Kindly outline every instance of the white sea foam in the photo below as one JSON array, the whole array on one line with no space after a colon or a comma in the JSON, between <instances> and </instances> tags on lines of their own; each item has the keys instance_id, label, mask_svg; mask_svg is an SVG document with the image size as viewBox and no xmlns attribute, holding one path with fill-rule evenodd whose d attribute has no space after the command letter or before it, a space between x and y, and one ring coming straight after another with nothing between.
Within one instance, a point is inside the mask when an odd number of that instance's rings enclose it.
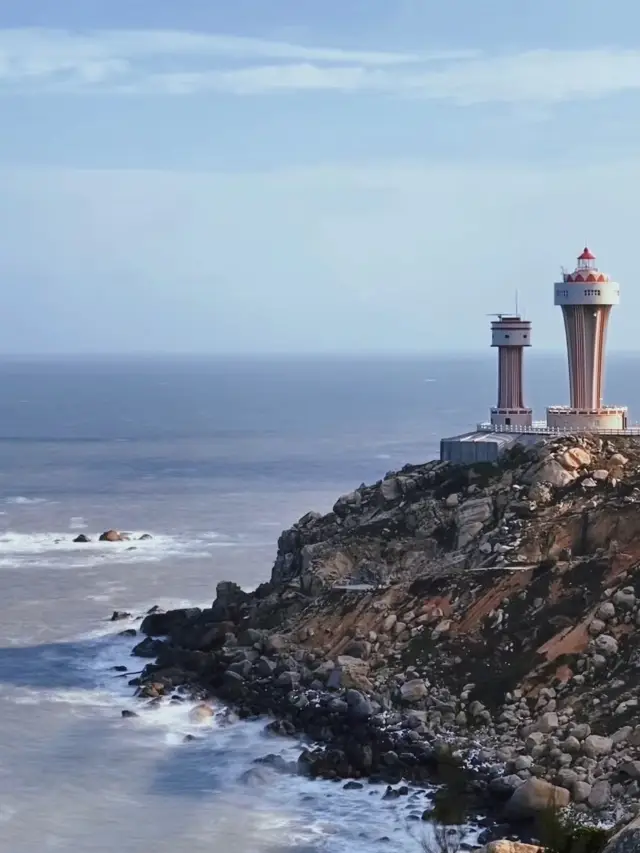
<instances>
[{"instance_id":1,"label":"white sea foam","mask_svg":"<svg viewBox=\"0 0 640 853\"><path fill-rule=\"evenodd\" d=\"M128 531L129 540L117 542L98 542L98 534L89 534L91 541L84 543L74 543L72 534L68 532L40 532L28 533L9 530L0 532L0 569L33 566L55 568L66 568L89 567L106 561L129 562L152 562L178 556L182 558L201 558L209 556L213 549L236 546L237 542L222 537L213 531L196 537L172 535L155 535L149 540L140 540L140 536L148 531Z\"/></svg>"},{"instance_id":2,"label":"white sea foam","mask_svg":"<svg viewBox=\"0 0 640 853\"><path fill-rule=\"evenodd\" d=\"M10 496L5 498L5 503L12 505L35 505L49 502L46 498L35 497L15 496Z\"/></svg>"},{"instance_id":3,"label":"white sea foam","mask_svg":"<svg viewBox=\"0 0 640 853\"><path fill-rule=\"evenodd\" d=\"M146 603L129 619L115 622L105 621L90 632L70 641L79 652L70 662L87 680L87 689L23 690L14 699L21 704L40 702L67 704L72 716L103 715L121 727L129 749L153 750L167 756L182 750L196 750L190 755L202 757L203 783L208 790L207 774L223 780L218 811L214 837L237 844L240 832L237 815L246 815L246 832L254 850L275 846L284 850L304 845L331 853L369 853L383 836L389 837L398 853L408 853L420 848L418 843L424 826L415 820L431 801L430 791L414 792L412 797L386 802L381 800L385 786L366 786L360 790L346 791L334 784L274 774L273 783L247 787L242 781L243 774L255 765L255 759L269 752L277 752L287 761L295 760L302 746L295 740L264 740L264 722L225 723L222 705L212 704L217 713L203 724L194 723L190 717L193 701L173 703L168 698L155 705L136 699L128 682L147 662L131 656L131 650L141 637L121 637L122 630L139 626L140 615L149 608ZM165 607L194 606L193 602L183 601L158 602ZM228 827L220 826L220 815L224 816L227 799L230 805ZM122 720L120 712L125 709L135 711L138 717ZM118 673L113 667L125 665L127 673ZM472 840L475 834L469 830L465 840Z\"/></svg>"},{"instance_id":4,"label":"white sea foam","mask_svg":"<svg viewBox=\"0 0 640 853\"><path fill-rule=\"evenodd\" d=\"M89 526L86 521L83 517L79 516L75 516L70 519L69 528L72 530L85 529Z\"/></svg>"}]
</instances>

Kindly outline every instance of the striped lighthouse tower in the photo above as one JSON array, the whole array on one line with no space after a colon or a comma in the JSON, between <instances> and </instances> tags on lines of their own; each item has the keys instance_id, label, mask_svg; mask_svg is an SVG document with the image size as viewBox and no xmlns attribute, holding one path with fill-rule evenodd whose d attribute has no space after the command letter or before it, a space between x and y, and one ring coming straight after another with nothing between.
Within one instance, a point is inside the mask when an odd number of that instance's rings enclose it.
<instances>
[{"instance_id":1,"label":"striped lighthouse tower","mask_svg":"<svg viewBox=\"0 0 640 853\"><path fill-rule=\"evenodd\" d=\"M554 303L562 309L565 331L568 360L570 407L552 407L547 410L547 422L550 427L579 430L600 429L622 429L627 427L627 407L608 407L603 405L603 387L606 337L612 306L619 304L621 287L611 277L597 268L595 255L586 246L577 259L577 266L573 272L563 273L563 280L554 284Z\"/></svg>"},{"instance_id":2,"label":"striped lighthouse tower","mask_svg":"<svg viewBox=\"0 0 640 853\"><path fill-rule=\"evenodd\" d=\"M524 406L523 375L523 352L525 347L531 346L531 323L517 315L498 315L498 319L492 322L492 347L498 347L498 397L497 406L491 409L491 424L500 427L526 427L532 425L532 410Z\"/></svg>"}]
</instances>

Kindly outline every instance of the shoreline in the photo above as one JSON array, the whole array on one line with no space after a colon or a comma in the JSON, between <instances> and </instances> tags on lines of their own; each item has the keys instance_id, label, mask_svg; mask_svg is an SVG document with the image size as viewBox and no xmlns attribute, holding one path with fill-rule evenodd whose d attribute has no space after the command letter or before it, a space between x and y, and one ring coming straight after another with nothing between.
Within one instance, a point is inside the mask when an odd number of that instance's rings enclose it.
<instances>
[{"instance_id":1,"label":"shoreline","mask_svg":"<svg viewBox=\"0 0 640 853\"><path fill-rule=\"evenodd\" d=\"M266 728L273 735L303 734L310 741L291 770L310 778L389 784L388 797L404 796L403 783L446 785L439 805L459 808L453 823L464 823L462 805L491 822L496 834L530 841L533 825L551 809L589 826L631 821L637 814L640 789L640 727L634 722L640 694L634 675L640 655L634 624L640 624L640 515L640 445L629 440L571 436L508 452L498 463L460 466L436 462L408 466L340 498L325 516L310 511L281 535L270 580L248 593L232 582L221 582L211 607L147 613L134 654L151 661L132 683L141 698L155 701L181 687L196 699L221 698L243 718L272 717Z\"/></svg>"},{"instance_id":2,"label":"shoreline","mask_svg":"<svg viewBox=\"0 0 640 853\"><path fill-rule=\"evenodd\" d=\"M502 838L525 843L535 842L535 828L526 820L510 820L503 809L513 791L499 782L503 777L482 760L482 736L468 739L444 728L439 737L427 738L417 732L415 713L394 706L383 708L354 687L321 688L304 684L305 659L294 661L300 650L283 643L279 635L251 628L235 637L229 630L230 620L208 622L212 609L184 608L163 612L153 607L145 616L137 636L144 635L131 654L144 660L154 656L138 676L128 681L140 701L153 705L179 691L183 701L194 702L194 720L205 720L213 713L211 705L225 704L228 725L241 720L263 722L265 734L292 742L300 736L303 744L296 762L284 762L275 749L256 756L253 763L290 776L336 782L346 789L369 787L380 790L380 801L397 800L433 789L433 807L422 811L421 820L431 824L472 828L478 831L478 847ZM215 652L176 646L169 635L213 625L224 631L224 644ZM224 582L223 608L234 607L234 594L242 602L251 594ZM260 661L265 668L252 679L247 664ZM123 711L123 717L135 717L135 712Z\"/></svg>"}]
</instances>

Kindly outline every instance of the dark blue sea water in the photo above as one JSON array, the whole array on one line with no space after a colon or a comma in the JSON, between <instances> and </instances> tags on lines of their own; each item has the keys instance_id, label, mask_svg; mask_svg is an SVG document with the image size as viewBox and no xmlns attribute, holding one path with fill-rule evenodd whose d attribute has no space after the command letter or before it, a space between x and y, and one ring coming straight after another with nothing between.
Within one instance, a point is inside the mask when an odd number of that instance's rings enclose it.
<instances>
[{"instance_id":1,"label":"dark blue sea water","mask_svg":"<svg viewBox=\"0 0 640 853\"><path fill-rule=\"evenodd\" d=\"M387 835L396 851L419 849L406 817L425 808L425 794L410 804L382 803L380 790L354 792L277 777L267 786L248 788L238 781L255 757L279 748L296 755L297 744L267 743L256 725L198 731L198 743L183 744L184 734L193 730L184 707L148 711L138 721L121 720L120 709L133 706L130 688L109 667L129 660L130 642L116 637L106 619L116 607L141 612L152 604L208 603L223 577L251 586L268 577L279 531L309 509L328 510L338 495L404 464L436 457L440 436L465 430L486 417L495 395L495 364L491 352L472 358L194 360L174 359L3 361L0 370L0 850L23 853L39 850L139 853L173 851L352 851L388 850ZM528 397L541 417L545 405L566 402L566 372L563 358L537 356L527 363ZM607 386L609 403L629 403L632 421L640 414L638 357L611 358ZM73 545L71 539L81 531L92 537L109 527L154 535L148 543Z\"/></svg>"}]
</instances>

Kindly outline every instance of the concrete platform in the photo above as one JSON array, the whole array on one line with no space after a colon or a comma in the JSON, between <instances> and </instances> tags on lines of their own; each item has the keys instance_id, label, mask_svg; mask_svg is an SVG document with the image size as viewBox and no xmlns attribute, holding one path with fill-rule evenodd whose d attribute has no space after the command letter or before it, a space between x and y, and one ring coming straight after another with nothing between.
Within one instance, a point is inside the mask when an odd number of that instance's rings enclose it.
<instances>
[{"instance_id":1,"label":"concrete platform","mask_svg":"<svg viewBox=\"0 0 640 853\"><path fill-rule=\"evenodd\" d=\"M539 442L544 437L537 434L498 432L476 431L440 439L440 460L461 464L472 464L480 462L494 462L498 460L501 454L516 444L531 445Z\"/></svg>"}]
</instances>

